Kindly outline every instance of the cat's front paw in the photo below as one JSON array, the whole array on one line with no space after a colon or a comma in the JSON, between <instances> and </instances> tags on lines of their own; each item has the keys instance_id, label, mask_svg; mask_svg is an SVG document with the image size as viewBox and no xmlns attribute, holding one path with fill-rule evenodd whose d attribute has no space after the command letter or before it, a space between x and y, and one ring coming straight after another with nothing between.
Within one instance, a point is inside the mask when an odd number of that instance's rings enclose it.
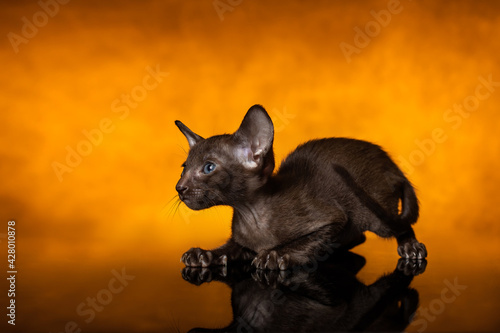
<instances>
[{"instance_id":1,"label":"cat's front paw","mask_svg":"<svg viewBox=\"0 0 500 333\"><path fill-rule=\"evenodd\" d=\"M221 266L227 266L227 255L223 254L222 255L214 253L215 252L205 250L198 248L192 248L184 253L181 258L181 262L185 264L186 266L191 267L198 267Z\"/></svg>"},{"instance_id":2,"label":"cat's front paw","mask_svg":"<svg viewBox=\"0 0 500 333\"><path fill-rule=\"evenodd\" d=\"M287 270L290 266L290 257L288 254L280 255L277 251L273 250L269 251L270 250L264 250L259 252L253 260L251 264L258 269L263 270L267 269L270 270Z\"/></svg>"}]
</instances>

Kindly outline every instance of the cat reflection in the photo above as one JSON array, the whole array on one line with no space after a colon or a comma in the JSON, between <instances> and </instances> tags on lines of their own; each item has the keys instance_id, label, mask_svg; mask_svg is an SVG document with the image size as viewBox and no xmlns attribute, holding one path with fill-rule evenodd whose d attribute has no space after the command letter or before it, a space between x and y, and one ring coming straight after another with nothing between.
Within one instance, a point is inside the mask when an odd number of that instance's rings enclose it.
<instances>
[{"instance_id":1,"label":"cat reflection","mask_svg":"<svg viewBox=\"0 0 500 333\"><path fill-rule=\"evenodd\" d=\"M226 267L203 268L185 268L182 273L184 279L196 285L212 281L222 281L232 288L231 300L233 312L233 320L228 327L215 329L193 328L190 332L322 332L345 331L403 331L409 324L418 306L418 291L408 288L414 276L424 272L426 264L426 260L414 261L400 259L395 270L391 273L383 276L370 285L365 285L356 278L356 274L365 265L365 258L349 252L331 261L307 267L303 266L293 271L256 271L249 266L241 266L227 271Z\"/></svg>"}]
</instances>

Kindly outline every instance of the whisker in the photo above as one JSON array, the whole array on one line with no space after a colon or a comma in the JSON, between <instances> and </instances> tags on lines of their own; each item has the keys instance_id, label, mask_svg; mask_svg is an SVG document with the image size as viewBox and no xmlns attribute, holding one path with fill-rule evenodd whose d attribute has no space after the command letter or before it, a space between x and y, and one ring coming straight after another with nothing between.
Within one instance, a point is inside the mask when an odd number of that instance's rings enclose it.
<instances>
[{"instance_id":1,"label":"whisker","mask_svg":"<svg viewBox=\"0 0 500 333\"><path fill-rule=\"evenodd\" d=\"M163 205L161 211L163 211L174 199L178 198L178 195L175 195Z\"/></svg>"},{"instance_id":2,"label":"whisker","mask_svg":"<svg viewBox=\"0 0 500 333\"><path fill-rule=\"evenodd\" d=\"M225 201L221 195L222 194L220 194L209 188L206 188L205 190L210 193L214 194L222 203L220 204L224 205L226 204ZM214 205L216 205L215 201L211 199L210 199Z\"/></svg>"},{"instance_id":3,"label":"whisker","mask_svg":"<svg viewBox=\"0 0 500 333\"><path fill-rule=\"evenodd\" d=\"M209 200L210 203L214 205L211 206L214 207L217 212L218 216L221 217L221 214L219 206L228 205L224 199L223 199L221 194L209 188L204 189L206 190L210 193L213 193L220 201L220 203L216 203L214 200L207 197L206 199Z\"/></svg>"},{"instance_id":4,"label":"whisker","mask_svg":"<svg viewBox=\"0 0 500 333\"><path fill-rule=\"evenodd\" d=\"M177 204L173 213L173 214L172 219L173 217L174 215L175 217L175 215L179 210L179 208L182 203L183 202L179 199L177 202Z\"/></svg>"},{"instance_id":5,"label":"whisker","mask_svg":"<svg viewBox=\"0 0 500 333\"><path fill-rule=\"evenodd\" d=\"M181 148L181 149L185 154L187 157L188 153L184 148L184 147L178 144L177 146L180 148Z\"/></svg>"},{"instance_id":6,"label":"whisker","mask_svg":"<svg viewBox=\"0 0 500 333\"><path fill-rule=\"evenodd\" d=\"M173 201L171 200L178 199L170 205L168 210L165 214L167 218L168 220L169 218L171 222L172 221L174 216L178 209L178 208L182 202L178 197L179 196L176 196L170 200L169 203Z\"/></svg>"}]
</instances>

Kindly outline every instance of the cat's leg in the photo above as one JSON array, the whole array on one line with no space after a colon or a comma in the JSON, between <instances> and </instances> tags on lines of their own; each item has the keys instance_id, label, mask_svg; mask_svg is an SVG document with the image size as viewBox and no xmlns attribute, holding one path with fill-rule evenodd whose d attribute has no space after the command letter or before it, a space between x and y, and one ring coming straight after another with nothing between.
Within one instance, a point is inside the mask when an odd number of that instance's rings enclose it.
<instances>
[{"instance_id":1,"label":"cat's leg","mask_svg":"<svg viewBox=\"0 0 500 333\"><path fill-rule=\"evenodd\" d=\"M368 229L383 238L396 238L398 247L397 246L397 251L400 257L406 259L419 260L427 258L427 251L425 245L418 241L411 225L402 225L397 228L392 227L394 223L388 223L383 220L379 220L373 223Z\"/></svg>"},{"instance_id":2,"label":"cat's leg","mask_svg":"<svg viewBox=\"0 0 500 333\"><path fill-rule=\"evenodd\" d=\"M349 250L356 246L361 244L366 241L366 237L361 229L353 223L352 219L348 219L342 229L335 236L335 240L340 246L339 250Z\"/></svg>"},{"instance_id":3,"label":"cat's leg","mask_svg":"<svg viewBox=\"0 0 500 333\"><path fill-rule=\"evenodd\" d=\"M337 173L359 201L360 205L360 211L365 210L367 216L372 216L372 222L365 228L384 238L395 237L398 243L398 253L402 258L411 259L424 259L427 255L427 251L425 245L417 240L414 232L411 226L418 218L418 201L413 188L406 178L397 179L391 186L395 191L393 195L381 201L386 205L382 205L361 187L356 182L346 169L340 166L333 167ZM397 214L397 203L401 198L402 210L400 215Z\"/></svg>"},{"instance_id":4,"label":"cat's leg","mask_svg":"<svg viewBox=\"0 0 500 333\"><path fill-rule=\"evenodd\" d=\"M389 221L381 219L373 223L368 229L383 238L396 238L398 246L397 251L400 257L407 259L418 260L427 258L427 251L425 245L418 241L413 230L412 226L402 221Z\"/></svg>"},{"instance_id":5,"label":"cat's leg","mask_svg":"<svg viewBox=\"0 0 500 333\"><path fill-rule=\"evenodd\" d=\"M384 238L396 238L398 247L397 246L397 251L400 257L406 259L419 260L427 258L427 251L425 245L418 241L411 225L401 223L396 229L394 226L395 222L389 223L383 220L379 220L367 229Z\"/></svg>"},{"instance_id":6,"label":"cat's leg","mask_svg":"<svg viewBox=\"0 0 500 333\"><path fill-rule=\"evenodd\" d=\"M255 252L243 247L230 238L227 243L213 250L204 250L200 248L192 248L183 254L180 261L189 267L205 267L221 265L227 265L228 261L245 260L250 260L255 256Z\"/></svg>"},{"instance_id":7,"label":"cat's leg","mask_svg":"<svg viewBox=\"0 0 500 333\"><path fill-rule=\"evenodd\" d=\"M340 226L332 223L321 228L316 231L274 248L260 251L251 262L257 269L284 270L294 266L305 265L311 262L324 261L333 254L334 251L342 247L342 244L333 242L334 237L338 232Z\"/></svg>"}]
</instances>

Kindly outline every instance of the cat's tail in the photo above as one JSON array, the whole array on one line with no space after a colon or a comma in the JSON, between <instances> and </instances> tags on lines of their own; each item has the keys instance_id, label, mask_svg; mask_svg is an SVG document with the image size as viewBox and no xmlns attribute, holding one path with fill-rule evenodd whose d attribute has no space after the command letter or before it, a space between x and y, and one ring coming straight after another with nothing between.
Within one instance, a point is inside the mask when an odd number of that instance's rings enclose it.
<instances>
[{"instance_id":1,"label":"cat's tail","mask_svg":"<svg viewBox=\"0 0 500 333\"><path fill-rule=\"evenodd\" d=\"M401 215L400 213L399 218L402 222L410 224L414 224L417 220L419 216L419 206L417 197L414 189L411 183L406 179L402 184L402 197L401 195L402 208Z\"/></svg>"},{"instance_id":2,"label":"cat's tail","mask_svg":"<svg viewBox=\"0 0 500 333\"><path fill-rule=\"evenodd\" d=\"M339 165L334 165L333 167L336 173L342 178L344 182L353 192L360 201L376 216L382 221L383 221L397 234L406 233L409 226L417 221L419 214L418 200L413 187L406 177L403 175L397 179L397 182L393 188L394 191L398 191L398 187L401 192L401 203L402 209L401 214L396 217L388 212L359 185L345 168Z\"/></svg>"}]
</instances>

